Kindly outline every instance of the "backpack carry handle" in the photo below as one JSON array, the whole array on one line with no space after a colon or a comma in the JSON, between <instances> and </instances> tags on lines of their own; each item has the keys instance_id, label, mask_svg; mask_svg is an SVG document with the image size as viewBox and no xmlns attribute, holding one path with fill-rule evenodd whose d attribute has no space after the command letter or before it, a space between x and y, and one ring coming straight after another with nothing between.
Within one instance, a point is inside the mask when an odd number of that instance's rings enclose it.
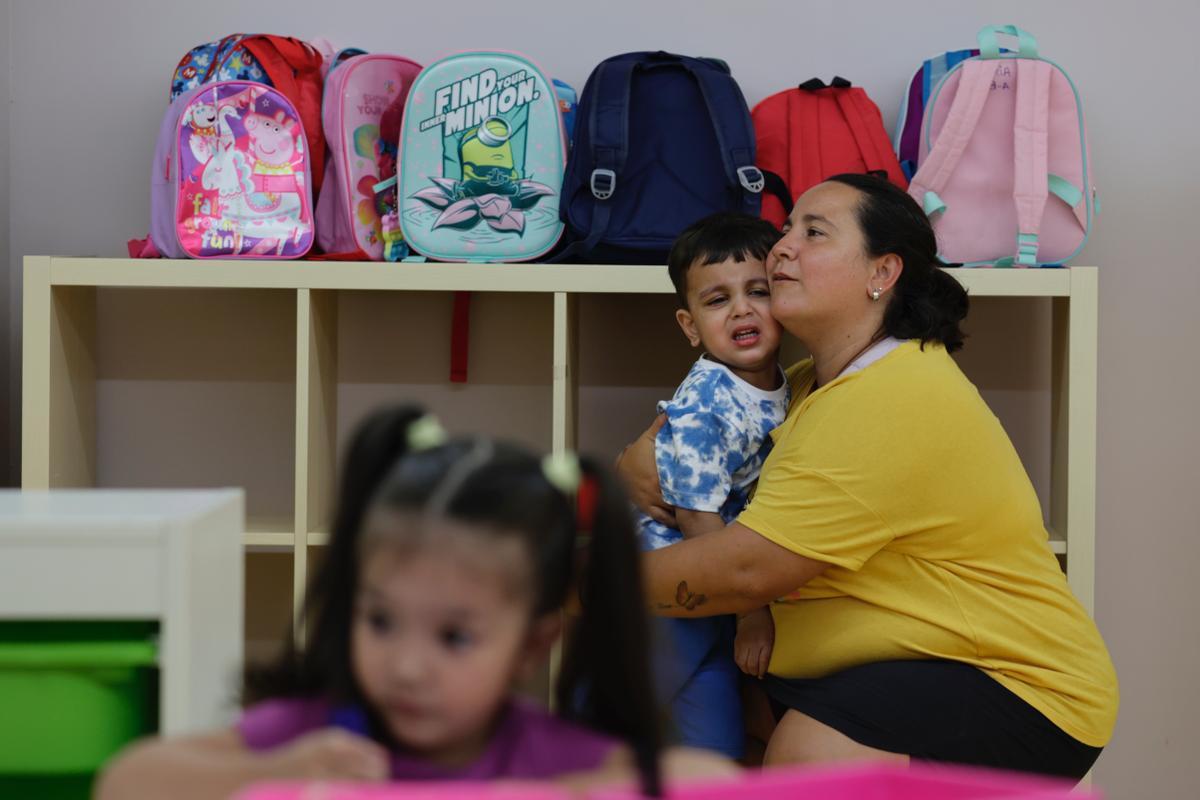
<instances>
[{"instance_id":1,"label":"backpack carry handle","mask_svg":"<svg viewBox=\"0 0 1200 800\"><path fill-rule=\"evenodd\" d=\"M1016 37L1019 43L1018 58L1039 59L1037 43L1033 35L1013 25L985 26L977 35L981 59L998 59L1010 54L1002 55L997 37L1000 33Z\"/></svg>"},{"instance_id":2,"label":"backpack carry handle","mask_svg":"<svg viewBox=\"0 0 1200 800\"><path fill-rule=\"evenodd\" d=\"M850 88L852 85L851 81L840 76L834 76L830 83L826 84L821 78L815 77L799 84L797 88L803 91L817 91L828 88Z\"/></svg>"},{"instance_id":3,"label":"backpack carry handle","mask_svg":"<svg viewBox=\"0 0 1200 800\"><path fill-rule=\"evenodd\" d=\"M244 34L230 34L218 41L211 60L205 72L199 81L197 85L201 85L210 82L214 73L219 66L223 66L229 55L233 53L235 49L231 49L226 52L224 59L217 59L226 45L238 39L244 38Z\"/></svg>"}]
</instances>

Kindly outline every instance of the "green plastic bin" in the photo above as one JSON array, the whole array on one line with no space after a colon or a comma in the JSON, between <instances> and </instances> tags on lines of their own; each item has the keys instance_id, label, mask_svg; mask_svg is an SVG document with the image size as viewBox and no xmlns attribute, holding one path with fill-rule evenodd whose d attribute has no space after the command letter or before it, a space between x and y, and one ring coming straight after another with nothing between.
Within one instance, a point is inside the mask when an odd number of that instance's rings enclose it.
<instances>
[{"instance_id":1,"label":"green plastic bin","mask_svg":"<svg viewBox=\"0 0 1200 800\"><path fill-rule=\"evenodd\" d=\"M89 776L126 743L157 728L157 646L152 623L58 623L4 622L0 624L0 730L0 781L50 776Z\"/></svg>"}]
</instances>

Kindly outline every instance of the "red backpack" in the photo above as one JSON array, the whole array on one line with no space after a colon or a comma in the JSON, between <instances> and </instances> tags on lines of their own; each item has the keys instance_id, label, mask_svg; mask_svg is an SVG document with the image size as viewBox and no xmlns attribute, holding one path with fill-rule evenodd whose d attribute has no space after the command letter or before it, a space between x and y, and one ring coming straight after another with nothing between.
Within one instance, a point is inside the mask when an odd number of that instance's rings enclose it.
<instances>
[{"instance_id":1,"label":"red backpack","mask_svg":"<svg viewBox=\"0 0 1200 800\"><path fill-rule=\"evenodd\" d=\"M880 111L863 90L836 76L829 87L815 78L791 89L767 97L754 107L752 117L756 135L757 165L767 177L767 189L762 196L762 217L777 225L782 225L796 199L810 187L836 174L874 172L907 190L907 183L883 126Z\"/></svg>"}]
</instances>

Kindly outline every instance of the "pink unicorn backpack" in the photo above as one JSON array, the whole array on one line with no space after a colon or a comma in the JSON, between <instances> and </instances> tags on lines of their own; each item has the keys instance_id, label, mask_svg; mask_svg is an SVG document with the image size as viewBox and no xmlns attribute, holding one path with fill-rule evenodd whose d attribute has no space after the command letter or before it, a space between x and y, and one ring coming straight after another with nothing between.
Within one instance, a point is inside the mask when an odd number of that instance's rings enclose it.
<instances>
[{"instance_id":1,"label":"pink unicorn backpack","mask_svg":"<svg viewBox=\"0 0 1200 800\"><path fill-rule=\"evenodd\" d=\"M929 215L937 237L941 258L969 266L1057 266L1068 262L1082 249L1090 231L1097 204L1081 101L1073 82L1058 65L1041 57L1034 36L1013 26L987 26L978 35L980 54L956 64L938 83L926 108L920 138L920 163L908 190ZM1016 36L1020 45L1016 53L1000 51L997 34Z\"/></svg>"},{"instance_id":2,"label":"pink unicorn backpack","mask_svg":"<svg viewBox=\"0 0 1200 800\"><path fill-rule=\"evenodd\" d=\"M394 145L381 139L381 121L385 111L397 103L402 104L422 66L411 60L399 56L380 54L358 54L335 65L327 75L322 106L322 121L330 156L316 211L318 243L326 253L375 260L384 259L384 232L382 228L377 186L381 181L380 164L383 151Z\"/></svg>"},{"instance_id":3,"label":"pink unicorn backpack","mask_svg":"<svg viewBox=\"0 0 1200 800\"><path fill-rule=\"evenodd\" d=\"M263 84L239 80L205 84L186 92L171 103L159 131L151 182L151 239L160 254L174 258L299 258L309 251L314 238L310 163L304 128L294 106L283 94Z\"/></svg>"}]
</instances>

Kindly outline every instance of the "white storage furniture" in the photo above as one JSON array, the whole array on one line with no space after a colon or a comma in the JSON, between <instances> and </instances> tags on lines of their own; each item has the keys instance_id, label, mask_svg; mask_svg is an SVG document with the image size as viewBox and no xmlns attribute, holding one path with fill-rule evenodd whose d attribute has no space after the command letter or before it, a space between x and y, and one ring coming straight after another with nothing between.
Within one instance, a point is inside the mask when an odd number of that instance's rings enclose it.
<instances>
[{"instance_id":1,"label":"white storage furniture","mask_svg":"<svg viewBox=\"0 0 1200 800\"><path fill-rule=\"evenodd\" d=\"M0 490L0 620L56 620L155 621L159 627L160 732L167 734L211 729L232 721L242 660L243 552L243 492L239 489L180 491L68 490Z\"/></svg>"}]
</instances>

